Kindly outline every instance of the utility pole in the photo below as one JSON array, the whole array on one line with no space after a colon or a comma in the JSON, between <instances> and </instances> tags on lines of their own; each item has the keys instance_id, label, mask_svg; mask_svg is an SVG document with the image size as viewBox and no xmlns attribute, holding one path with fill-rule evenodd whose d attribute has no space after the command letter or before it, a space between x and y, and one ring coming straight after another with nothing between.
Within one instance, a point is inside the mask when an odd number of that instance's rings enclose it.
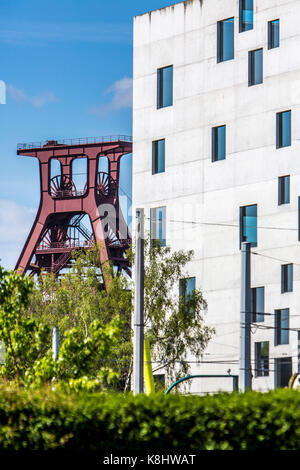
<instances>
[{"instance_id":1,"label":"utility pole","mask_svg":"<svg viewBox=\"0 0 300 470\"><path fill-rule=\"evenodd\" d=\"M140 209L136 209L136 242L135 265L135 298L134 321L134 347L133 370L133 388L134 394L143 393L143 377L144 355L144 209Z\"/></svg>"},{"instance_id":2,"label":"utility pole","mask_svg":"<svg viewBox=\"0 0 300 470\"><path fill-rule=\"evenodd\" d=\"M241 266L241 303L240 326L240 378L239 380L241 391L251 390L252 386L251 359L251 332L250 328L251 320L251 290L250 286L251 278L251 269L250 265L251 259L251 242L243 242L241 248L242 259Z\"/></svg>"}]
</instances>

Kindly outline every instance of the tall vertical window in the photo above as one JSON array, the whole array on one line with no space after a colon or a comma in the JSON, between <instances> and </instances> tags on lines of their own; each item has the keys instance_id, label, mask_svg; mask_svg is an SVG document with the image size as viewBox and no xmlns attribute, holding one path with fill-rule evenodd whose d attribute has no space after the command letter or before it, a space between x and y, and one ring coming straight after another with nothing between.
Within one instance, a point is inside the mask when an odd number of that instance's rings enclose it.
<instances>
[{"instance_id":1,"label":"tall vertical window","mask_svg":"<svg viewBox=\"0 0 300 470\"><path fill-rule=\"evenodd\" d=\"M257 377L264 376L268 376L269 374L269 342L256 342L255 345L255 376Z\"/></svg>"},{"instance_id":2,"label":"tall vertical window","mask_svg":"<svg viewBox=\"0 0 300 470\"><path fill-rule=\"evenodd\" d=\"M286 265L281 265L281 292L283 293L288 292L292 292L293 290L293 264L284 264Z\"/></svg>"},{"instance_id":3,"label":"tall vertical window","mask_svg":"<svg viewBox=\"0 0 300 470\"><path fill-rule=\"evenodd\" d=\"M289 309L285 308L287 309L283 309L275 310L275 337L274 339L275 345L289 344Z\"/></svg>"},{"instance_id":4,"label":"tall vertical window","mask_svg":"<svg viewBox=\"0 0 300 470\"><path fill-rule=\"evenodd\" d=\"M250 242L252 247L257 247L257 205L251 205L245 206L240 208L240 243L245 242Z\"/></svg>"},{"instance_id":5,"label":"tall vertical window","mask_svg":"<svg viewBox=\"0 0 300 470\"><path fill-rule=\"evenodd\" d=\"M155 240L160 241L161 246L166 246L166 207L157 207L159 208L154 208L150 209L150 227L151 241Z\"/></svg>"},{"instance_id":6,"label":"tall vertical window","mask_svg":"<svg viewBox=\"0 0 300 470\"><path fill-rule=\"evenodd\" d=\"M249 51L248 56L248 86L251 86L263 83L263 49L258 49L253 51Z\"/></svg>"},{"instance_id":7,"label":"tall vertical window","mask_svg":"<svg viewBox=\"0 0 300 470\"><path fill-rule=\"evenodd\" d=\"M276 114L276 148L280 148L288 146L291 146L291 112L290 110L288 111L280 112Z\"/></svg>"},{"instance_id":8,"label":"tall vertical window","mask_svg":"<svg viewBox=\"0 0 300 470\"><path fill-rule=\"evenodd\" d=\"M290 203L290 177L288 174L287 176L283 176L278 178L278 205L286 204Z\"/></svg>"},{"instance_id":9,"label":"tall vertical window","mask_svg":"<svg viewBox=\"0 0 300 470\"><path fill-rule=\"evenodd\" d=\"M292 358L290 357L286 357L282 358L276 358L275 361L275 386L276 388L281 387L287 387L289 383L289 381L292 375Z\"/></svg>"},{"instance_id":10,"label":"tall vertical window","mask_svg":"<svg viewBox=\"0 0 300 470\"><path fill-rule=\"evenodd\" d=\"M153 141L152 144L152 174L155 174L160 173L165 171L165 139L161 139L163 140Z\"/></svg>"},{"instance_id":11,"label":"tall vertical window","mask_svg":"<svg viewBox=\"0 0 300 470\"><path fill-rule=\"evenodd\" d=\"M217 25L217 63L229 60L234 59L234 17L218 22Z\"/></svg>"},{"instance_id":12,"label":"tall vertical window","mask_svg":"<svg viewBox=\"0 0 300 470\"><path fill-rule=\"evenodd\" d=\"M157 70L157 108L161 108L165 107L172 106L173 102L173 66L169 66L167 67L161 68Z\"/></svg>"},{"instance_id":13,"label":"tall vertical window","mask_svg":"<svg viewBox=\"0 0 300 470\"><path fill-rule=\"evenodd\" d=\"M280 21L278 18L277 20L269 21L268 24L268 49L276 48L279 47L280 41Z\"/></svg>"},{"instance_id":14,"label":"tall vertical window","mask_svg":"<svg viewBox=\"0 0 300 470\"><path fill-rule=\"evenodd\" d=\"M251 289L251 309L253 322L263 322L264 320L264 287L257 287Z\"/></svg>"},{"instance_id":15,"label":"tall vertical window","mask_svg":"<svg viewBox=\"0 0 300 470\"><path fill-rule=\"evenodd\" d=\"M179 284L179 297L183 297L185 305L188 305L191 300L193 299L193 296L196 286L195 287L196 282L195 277L191 277L191 278L180 279ZM191 309L191 314L193 315L195 314L194 309Z\"/></svg>"},{"instance_id":16,"label":"tall vertical window","mask_svg":"<svg viewBox=\"0 0 300 470\"><path fill-rule=\"evenodd\" d=\"M215 161L224 160L226 157L226 126L225 125L221 126L212 128L212 161L215 162Z\"/></svg>"},{"instance_id":17,"label":"tall vertical window","mask_svg":"<svg viewBox=\"0 0 300 470\"><path fill-rule=\"evenodd\" d=\"M242 32L247 31L253 29L253 0L240 0L239 3L239 32Z\"/></svg>"}]
</instances>

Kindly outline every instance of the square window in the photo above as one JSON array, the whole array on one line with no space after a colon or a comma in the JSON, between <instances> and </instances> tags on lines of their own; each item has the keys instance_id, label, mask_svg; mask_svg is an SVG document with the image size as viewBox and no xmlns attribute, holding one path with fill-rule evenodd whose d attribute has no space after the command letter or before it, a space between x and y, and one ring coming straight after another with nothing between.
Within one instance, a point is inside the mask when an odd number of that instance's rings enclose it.
<instances>
[{"instance_id":1,"label":"square window","mask_svg":"<svg viewBox=\"0 0 300 470\"><path fill-rule=\"evenodd\" d=\"M269 374L269 342L256 342L255 345L255 376L257 377L264 376L268 376Z\"/></svg>"},{"instance_id":2,"label":"square window","mask_svg":"<svg viewBox=\"0 0 300 470\"><path fill-rule=\"evenodd\" d=\"M290 203L290 177L288 174L287 176L283 176L278 178L278 205L286 204Z\"/></svg>"},{"instance_id":3,"label":"square window","mask_svg":"<svg viewBox=\"0 0 300 470\"><path fill-rule=\"evenodd\" d=\"M257 49L259 50L249 51L248 56L248 86L252 86L263 83L263 49Z\"/></svg>"},{"instance_id":4,"label":"square window","mask_svg":"<svg viewBox=\"0 0 300 470\"><path fill-rule=\"evenodd\" d=\"M220 21L217 24L217 63L221 62L234 59L234 17L226 20Z\"/></svg>"},{"instance_id":5,"label":"square window","mask_svg":"<svg viewBox=\"0 0 300 470\"><path fill-rule=\"evenodd\" d=\"M268 49L271 49L279 47L280 41L280 21L278 18L277 20L269 21L268 24Z\"/></svg>"},{"instance_id":6,"label":"square window","mask_svg":"<svg viewBox=\"0 0 300 470\"><path fill-rule=\"evenodd\" d=\"M257 247L257 205L251 205L245 206L240 208L240 244L243 242L250 242L252 247Z\"/></svg>"},{"instance_id":7,"label":"square window","mask_svg":"<svg viewBox=\"0 0 300 470\"><path fill-rule=\"evenodd\" d=\"M165 139L161 139L163 140L153 141L152 144L152 174L154 174L161 173L165 171Z\"/></svg>"},{"instance_id":8,"label":"square window","mask_svg":"<svg viewBox=\"0 0 300 470\"><path fill-rule=\"evenodd\" d=\"M215 162L215 161L224 160L226 157L226 126L225 125L221 126L212 128L212 161Z\"/></svg>"},{"instance_id":9,"label":"square window","mask_svg":"<svg viewBox=\"0 0 300 470\"><path fill-rule=\"evenodd\" d=\"M276 148L282 148L287 146L291 146L291 111L283 111L285 112L280 112L276 114Z\"/></svg>"},{"instance_id":10,"label":"square window","mask_svg":"<svg viewBox=\"0 0 300 470\"><path fill-rule=\"evenodd\" d=\"M283 293L288 292L292 292L293 290L293 264L284 264L286 265L281 265L281 292Z\"/></svg>"},{"instance_id":11,"label":"square window","mask_svg":"<svg viewBox=\"0 0 300 470\"><path fill-rule=\"evenodd\" d=\"M287 308L285 309L280 309L275 311L275 336L274 341L275 345L289 344L289 309Z\"/></svg>"},{"instance_id":12,"label":"square window","mask_svg":"<svg viewBox=\"0 0 300 470\"><path fill-rule=\"evenodd\" d=\"M157 109L162 108L174 105L173 104L173 66L169 66L167 67L161 68L157 70Z\"/></svg>"},{"instance_id":13,"label":"square window","mask_svg":"<svg viewBox=\"0 0 300 470\"><path fill-rule=\"evenodd\" d=\"M195 277L191 277L191 278L180 279L179 284L179 297L184 299L185 306L186 304L187 306L192 299L193 299L194 292L196 287L196 281ZM191 308L191 313L194 317L195 311L194 313L194 309Z\"/></svg>"},{"instance_id":14,"label":"square window","mask_svg":"<svg viewBox=\"0 0 300 470\"><path fill-rule=\"evenodd\" d=\"M255 322L263 322L264 320L264 287L257 287L251 289L251 305L252 321Z\"/></svg>"},{"instance_id":15,"label":"square window","mask_svg":"<svg viewBox=\"0 0 300 470\"><path fill-rule=\"evenodd\" d=\"M156 208L150 209L150 229L151 241L155 240L160 241L161 246L166 246L166 207L160 207Z\"/></svg>"},{"instance_id":16,"label":"square window","mask_svg":"<svg viewBox=\"0 0 300 470\"><path fill-rule=\"evenodd\" d=\"M253 29L253 0L240 0L239 3L239 32L244 32Z\"/></svg>"}]
</instances>

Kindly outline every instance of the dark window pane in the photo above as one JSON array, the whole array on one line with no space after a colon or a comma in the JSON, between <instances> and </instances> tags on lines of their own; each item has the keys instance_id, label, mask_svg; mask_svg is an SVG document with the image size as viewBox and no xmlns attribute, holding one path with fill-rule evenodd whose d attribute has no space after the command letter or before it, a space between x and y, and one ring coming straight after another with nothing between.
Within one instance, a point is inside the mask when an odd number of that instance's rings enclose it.
<instances>
[{"instance_id":1,"label":"dark window pane","mask_svg":"<svg viewBox=\"0 0 300 470\"><path fill-rule=\"evenodd\" d=\"M290 357L284 357L286 358L281 358L275 359L275 387L284 387L288 386L289 381L292 375L292 358Z\"/></svg>"},{"instance_id":2,"label":"dark window pane","mask_svg":"<svg viewBox=\"0 0 300 470\"><path fill-rule=\"evenodd\" d=\"M255 59L254 76L254 83L257 84L262 83L263 81L263 49L256 50L254 55Z\"/></svg>"},{"instance_id":3,"label":"dark window pane","mask_svg":"<svg viewBox=\"0 0 300 470\"><path fill-rule=\"evenodd\" d=\"M279 35L280 37L280 20L278 19L276 20L270 21L268 24L268 48L270 49L279 47L280 40Z\"/></svg>"},{"instance_id":4,"label":"dark window pane","mask_svg":"<svg viewBox=\"0 0 300 470\"><path fill-rule=\"evenodd\" d=\"M251 302L252 306L251 308L253 321L256 322L263 322L264 320L264 287L259 287L255 288L252 288L251 291L252 300Z\"/></svg>"},{"instance_id":5,"label":"dark window pane","mask_svg":"<svg viewBox=\"0 0 300 470\"><path fill-rule=\"evenodd\" d=\"M286 204L290 202L290 176L286 176L284 179L284 203L286 203Z\"/></svg>"},{"instance_id":6,"label":"dark window pane","mask_svg":"<svg viewBox=\"0 0 300 470\"><path fill-rule=\"evenodd\" d=\"M289 264L285 265L281 265L281 275L282 276L281 283L281 292L283 293L288 292L292 292L293 290L293 264Z\"/></svg>"},{"instance_id":7,"label":"dark window pane","mask_svg":"<svg viewBox=\"0 0 300 470\"><path fill-rule=\"evenodd\" d=\"M218 28L217 35L217 61L220 62L229 60L234 59L234 18L229 18L229 19L218 22L217 27Z\"/></svg>"},{"instance_id":8,"label":"dark window pane","mask_svg":"<svg viewBox=\"0 0 300 470\"><path fill-rule=\"evenodd\" d=\"M233 59L234 57L234 18L231 18L231 19L224 21L223 32L223 59L224 61Z\"/></svg>"},{"instance_id":9,"label":"dark window pane","mask_svg":"<svg viewBox=\"0 0 300 470\"><path fill-rule=\"evenodd\" d=\"M289 292L293 291L293 264L289 264L288 266L287 264L287 291Z\"/></svg>"},{"instance_id":10,"label":"dark window pane","mask_svg":"<svg viewBox=\"0 0 300 470\"><path fill-rule=\"evenodd\" d=\"M252 247L257 247L257 205L252 205L250 206L246 206L241 208L241 242L250 242Z\"/></svg>"},{"instance_id":11,"label":"dark window pane","mask_svg":"<svg viewBox=\"0 0 300 470\"><path fill-rule=\"evenodd\" d=\"M286 112L282 113L282 145L283 147L292 145L291 144L291 114L290 111Z\"/></svg>"},{"instance_id":12,"label":"dark window pane","mask_svg":"<svg viewBox=\"0 0 300 470\"><path fill-rule=\"evenodd\" d=\"M281 315L281 327L282 331L281 338L281 344L289 344L289 329L288 331L289 325L289 310L287 309L283 309Z\"/></svg>"},{"instance_id":13,"label":"dark window pane","mask_svg":"<svg viewBox=\"0 0 300 470\"><path fill-rule=\"evenodd\" d=\"M249 53L249 68L248 85L251 86L263 83L263 49L257 49L259 50L251 51Z\"/></svg>"},{"instance_id":14,"label":"dark window pane","mask_svg":"<svg viewBox=\"0 0 300 470\"><path fill-rule=\"evenodd\" d=\"M186 304L192 300L195 289L196 288L195 283L195 277L191 277L191 278L180 279L179 284L179 296L184 298L185 305ZM194 315L194 310L191 310L191 314Z\"/></svg>"},{"instance_id":15,"label":"dark window pane","mask_svg":"<svg viewBox=\"0 0 300 470\"><path fill-rule=\"evenodd\" d=\"M163 139L158 141L153 142L152 150L153 152L152 159L153 163L152 172L153 174L160 173L165 171L165 140Z\"/></svg>"},{"instance_id":16,"label":"dark window pane","mask_svg":"<svg viewBox=\"0 0 300 470\"><path fill-rule=\"evenodd\" d=\"M276 144L277 148L281 148L283 147L290 146L291 144L291 111L284 111L286 112L277 113L276 118L276 127L277 125L276 134Z\"/></svg>"},{"instance_id":17,"label":"dark window pane","mask_svg":"<svg viewBox=\"0 0 300 470\"><path fill-rule=\"evenodd\" d=\"M212 129L212 161L216 161L223 160L226 158L226 126L220 126Z\"/></svg>"},{"instance_id":18,"label":"dark window pane","mask_svg":"<svg viewBox=\"0 0 300 470\"><path fill-rule=\"evenodd\" d=\"M157 76L157 86L158 90L157 97L158 102L157 103L158 108L167 107L173 105L173 66L170 66L158 69Z\"/></svg>"},{"instance_id":19,"label":"dark window pane","mask_svg":"<svg viewBox=\"0 0 300 470\"><path fill-rule=\"evenodd\" d=\"M282 309L280 310L276 310L275 313L275 345L288 344L289 344L289 309Z\"/></svg>"},{"instance_id":20,"label":"dark window pane","mask_svg":"<svg viewBox=\"0 0 300 470\"><path fill-rule=\"evenodd\" d=\"M240 29L239 27L240 32L248 31L249 30L253 29L253 0L240 0Z\"/></svg>"},{"instance_id":21,"label":"dark window pane","mask_svg":"<svg viewBox=\"0 0 300 470\"><path fill-rule=\"evenodd\" d=\"M255 374L257 377L262 376L268 376L269 374L269 342L258 342L260 343L255 343Z\"/></svg>"},{"instance_id":22,"label":"dark window pane","mask_svg":"<svg viewBox=\"0 0 300 470\"><path fill-rule=\"evenodd\" d=\"M290 177L288 174L287 176L279 177L278 182L278 203L279 205L283 204L287 204L290 203Z\"/></svg>"}]
</instances>

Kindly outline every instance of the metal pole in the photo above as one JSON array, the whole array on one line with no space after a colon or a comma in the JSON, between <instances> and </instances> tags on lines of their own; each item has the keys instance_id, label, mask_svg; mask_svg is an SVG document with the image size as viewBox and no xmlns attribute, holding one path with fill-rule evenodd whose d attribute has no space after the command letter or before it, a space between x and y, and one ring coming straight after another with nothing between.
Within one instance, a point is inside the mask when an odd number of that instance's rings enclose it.
<instances>
[{"instance_id":1,"label":"metal pole","mask_svg":"<svg viewBox=\"0 0 300 470\"><path fill-rule=\"evenodd\" d=\"M53 329L52 342L53 360L56 362L58 358L59 352L59 331L58 327L54 327Z\"/></svg>"},{"instance_id":2,"label":"metal pole","mask_svg":"<svg viewBox=\"0 0 300 470\"><path fill-rule=\"evenodd\" d=\"M144 209L136 209L136 244L135 267L135 298L134 321L134 350L133 373L133 388L134 394L143 393L143 375L144 353Z\"/></svg>"},{"instance_id":3,"label":"metal pole","mask_svg":"<svg viewBox=\"0 0 300 470\"><path fill-rule=\"evenodd\" d=\"M250 262L251 248L251 243L247 242L243 242L241 248L242 257L241 270L241 303L240 326L240 378L239 382L241 391L251 390L252 386L251 359L251 350L250 331L251 315L250 311L251 301L250 302L251 294L250 282L251 276Z\"/></svg>"}]
</instances>

